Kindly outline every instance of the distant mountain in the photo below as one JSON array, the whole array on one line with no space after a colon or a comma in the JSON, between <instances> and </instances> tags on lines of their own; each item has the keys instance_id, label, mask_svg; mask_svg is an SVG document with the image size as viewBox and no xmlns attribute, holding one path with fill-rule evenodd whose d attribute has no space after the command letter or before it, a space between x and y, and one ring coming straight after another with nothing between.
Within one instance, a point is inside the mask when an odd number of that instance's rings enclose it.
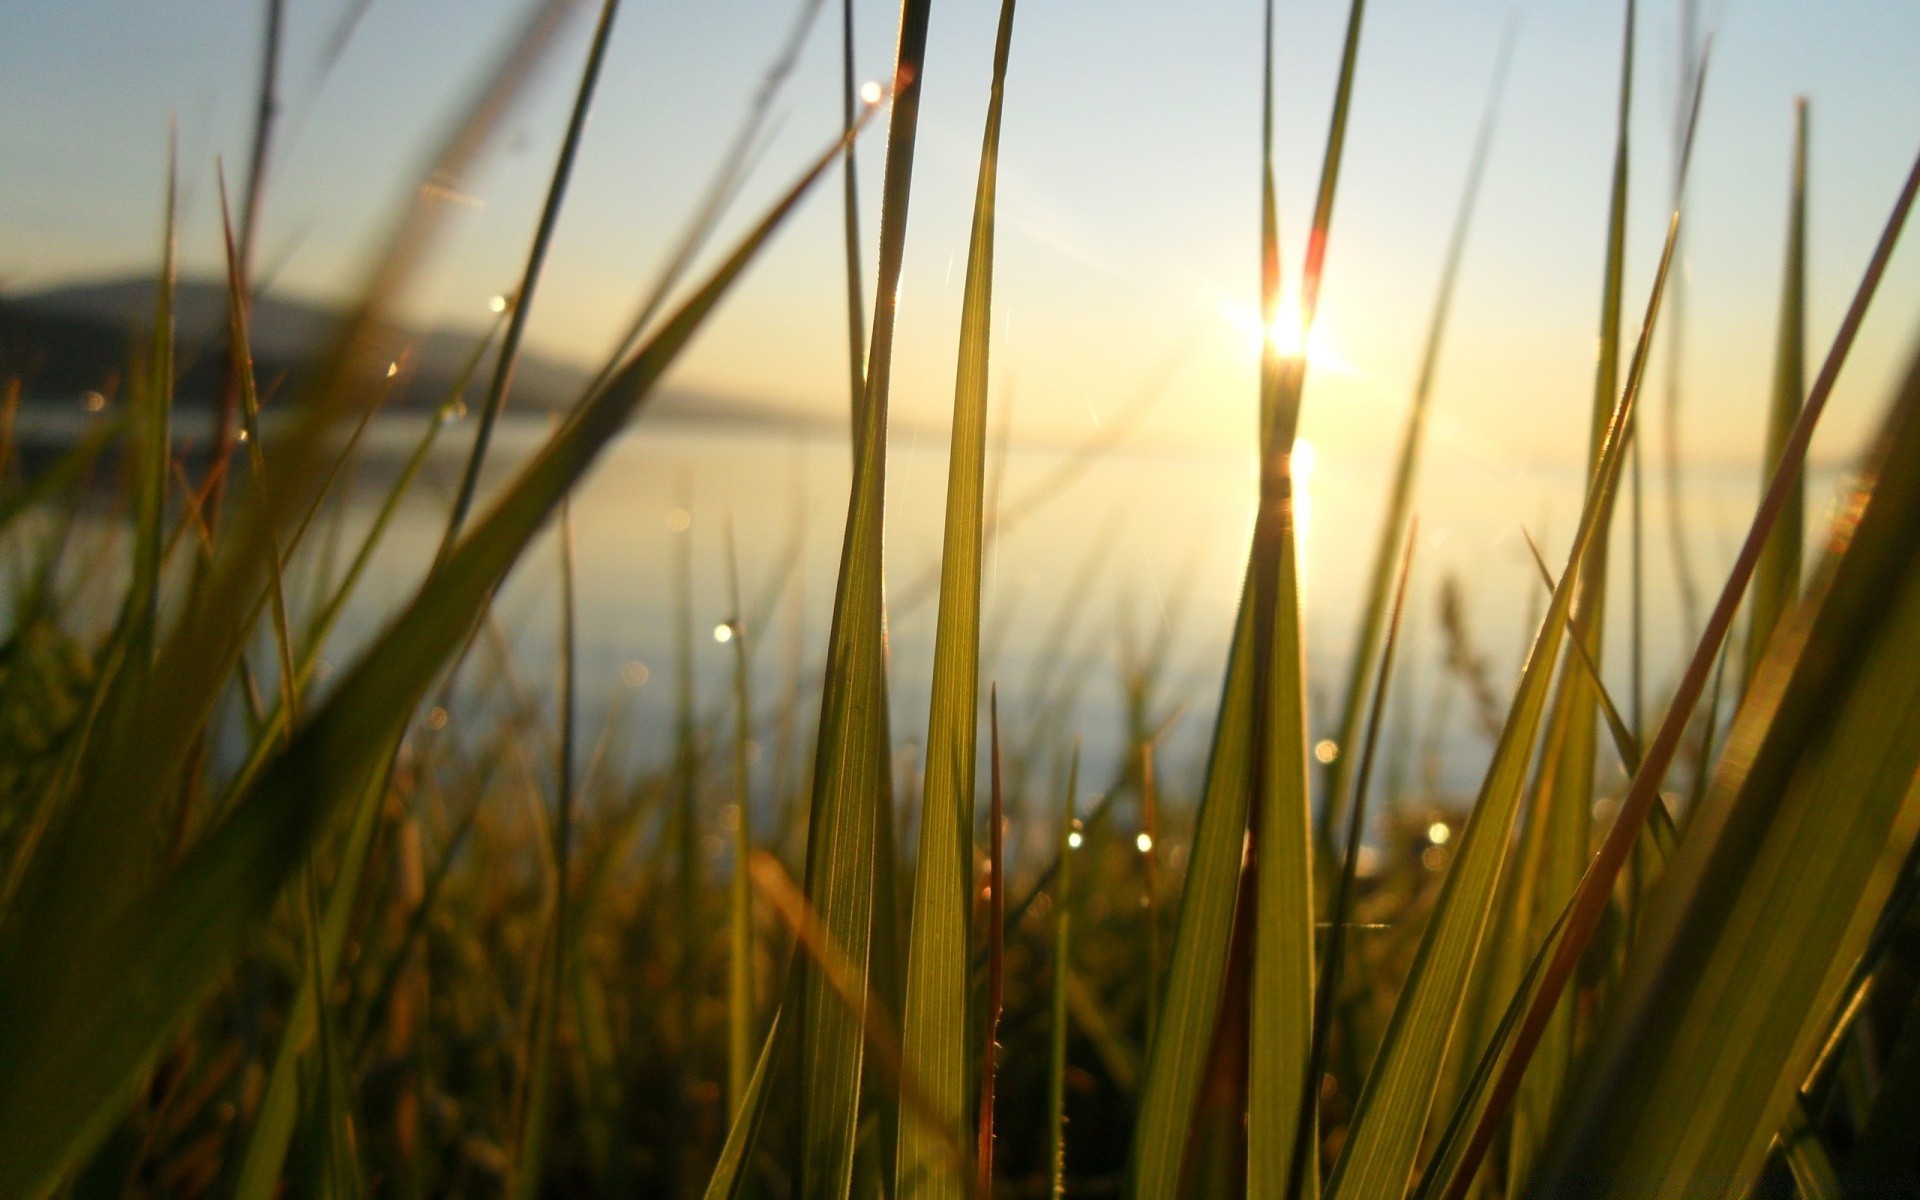
<instances>
[{"instance_id":1,"label":"distant mountain","mask_svg":"<svg viewBox=\"0 0 1920 1200\"><path fill-rule=\"evenodd\" d=\"M156 284L152 277L133 276L66 284L28 293L0 294L0 381L18 377L29 399L71 399L91 390L114 396L153 319ZM342 314L328 306L269 293L256 297L249 325L256 375L264 392L278 383L283 395L314 367L342 323ZM221 386L228 302L225 280L181 279L175 291L177 402L184 409L211 407ZM420 407L438 403L454 385L479 336L470 332L396 330L391 355L406 364L402 388L388 403ZM520 411L561 411L574 402L589 381L584 370L523 350L516 361L510 408ZM814 415L732 398L682 391L659 394L650 406L655 416L710 421L805 426L820 422ZM492 364L488 363L466 390L469 402L477 402Z\"/></svg>"}]
</instances>

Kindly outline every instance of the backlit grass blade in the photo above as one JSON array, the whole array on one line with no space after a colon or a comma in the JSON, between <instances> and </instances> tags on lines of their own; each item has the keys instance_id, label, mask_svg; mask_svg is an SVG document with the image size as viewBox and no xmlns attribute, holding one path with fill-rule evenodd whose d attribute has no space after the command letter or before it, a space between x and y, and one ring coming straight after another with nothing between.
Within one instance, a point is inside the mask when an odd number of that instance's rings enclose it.
<instances>
[{"instance_id":1,"label":"backlit grass blade","mask_svg":"<svg viewBox=\"0 0 1920 1200\"><path fill-rule=\"evenodd\" d=\"M1348 927L1353 917L1351 906L1365 826L1366 806L1373 760L1385 707L1418 527L1407 529L1404 543L1370 705L1370 715L1350 805L1341 871L1329 906L1329 922L1317 974L1312 1044L1302 1082L1302 1092L1287 1193L1288 1200L1303 1194L1307 1165L1314 1159L1312 1142L1317 1130L1317 1106L1330 1044L1337 991L1341 977Z\"/></svg>"},{"instance_id":2,"label":"backlit grass blade","mask_svg":"<svg viewBox=\"0 0 1920 1200\"><path fill-rule=\"evenodd\" d=\"M1131 1195L1143 1198L1171 1197L1177 1188L1228 982L1250 833L1261 880L1245 949L1268 990L1254 983L1250 1000L1258 1006L1247 1103L1245 1184L1252 1193L1276 1197L1285 1190L1300 1087L1310 1041L1313 951L1308 800L1305 775L1304 699L1294 562L1290 457L1305 366L1303 358L1283 358L1270 335L1263 338L1258 438L1262 491L1253 549L1236 619L1160 1014L1148 1056L1130 1162ZM1302 281L1302 322L1309 327L1316 302L1344 139L1364 4L1352 4ZM1272 166L1272 8L1266 6L1260 267L1262 326L1270 331L1279 310L1280 265ZM1263 816L1256 828L1248 820L1256 806Z\"/></svg>"},{"instance_id":3,"label":"backlit grass blade","mask_svg":"<svg viewBox=\"0 0 1920 1200\"><path fill-rule=\"evenodd\" d=\"M854 420L854 463L818 722L805 877L806 897L829 940L843 951L855 972L853 1005L842 1004L816 962L800 962L799 1007L795 1015L801 1071L796 1104L800 1143L793 1164L798 1200L845 1200L851 1184L865 1046L862 1032L874 937L891 937L890 922L876 921L876 884L891 884L891 757L886 673L882 527L893 338L931 0L905 0L901 13L894 95L883 188L878 282L863 400ZM877 903L891 910L890 885Z\"/></svg>"},{"instance_id":4,"label":"backlit grass blade","mask_svg":"<svg viewBox=\"0 0 1920 1200\"><path fill-rule=\"evenodd\" d=\"M996 1079L999 1031L1004 1001L1005 957L1005 818L997 696L997 691L990 694L991 758L991 798L986 889L988 975L985 998L985 1017L981 1051L976 1154L977 1183L973 1196L989 1199L993 1195Z\"/></svg>"},{"instance_id":5,"label":"backlit grass blade","mask_svg":"<svg viewBox=\"0 0 1920 1200\"><path fill-rule=\"evenodd\" d=\"M859 224L857 172L854 143L849 138L843 152L843 216L846 277L847 322L851 411L856 417L864 394L866 342ZM843 0L841 17L842 113L843 128L850 130L855 123L856 103L854 16L854 0Z\"/></svg>"},{"instance_id":6,"label":"backlit grass blade","mask_svg":"<svg viewBox=\"0 0 1920 1200\"><path fill-rule=\"evenodd\" d=\"M730 614L728 621L734 657L733 695L734 705L733 772L734 776L733 866L728 889L729 916L728 999L728 1101L730 1115L737 1119L748 1099L752 1031L754 1022L753 937L751 886L746 867L751 846L751 799L749 750L752 734L752 715L745 622L742 615L737 556L730 519L726 526Z\"/></svg>"},{"instance_id":7,"label":"backlit grass blade","mask_svg":"<svg viewBox=\"0 0 1920 1200\"><path fill-rule=\"evenodd\" d=\"M623 428L707 316L838 153L837 142L772 208L681 310L533 456L493 506L348 672L225 822L190 849L180 862L115 910L52 911L53 922L28 926L7 948L0 1000L0 1194L33 1193L103 1132L164 1037L218 979L234 952L246 942L341 805L380 768L383 752L446 658L461 643L491 592L570 489ZM75 921L90 933L76 939Z\"/></svg>"},{"instance_id":8,"label":"backlit grass blade","mask_svg":"<svg viewBox=\"0 0 1920 1200\"><path fill-rule=\"evenodd\" d=\"M1813 596L1781 624L1738 716L1705 809L1695 818L1666 876L1573 1120L1541 1183L1578 1178L1584 1187L1648 1179L1716 1179L1736 1189L1757 1177L1773 1135L1785 1122L1855 959L1863 949L1920 824L1920 678L1910 668L1920 643L1920 484L1906 468L1920 453L1920 362L1897 397L1866 481L1835 529L1829 560ZM1800 442L1774 478L1797 469Z\"/></svg>"},{"instance_id":9,"label":"backlit grass blade","mask_svg":"<svg viewBox=\"0 0 1920 1200\"><path fill-rule=\"evenodd\" d=\"M473 446L456 492L438 557L444 559L463 529L486 458L492 431L505 406L521 341L568 186L619 5L619 0L603 0L596 28L581 75L567 127L519 283L509 302L511 310L497 359L477 421Z\"/></svg>"},{"instance_id":10,"label":"backlit grass blade","mask_svg":"<svg viewBox=\"0 0 1920 1200\"><path fill-rule=\"evenodd\" d=\"M1069 977L1071 970L1072 905L1073 901L1072 862L1077 822L1075 816L1079 763L1079 746L1077 740L1069 761L1057 848L1059 867L1053 882L1054 933L1049 1045L1048 1092L1048 1196L1053 1200L1061 1200L1065 1191L1065 1115Z\"/></svg>"},{"instance_id":11,"label":"backlit grass blade","mask_svg":"<svg viewBox=\"0 0 1920 1200\"><path fill-rule=\"evenodd\" d=\"M1670 226L1624 394L1610 424L1564 570L1535 639L1468 822L1457 838L1458 847L1354 1112L1349 1139L1328 1186L1332 1196L1370 1197L1401 1194L1411 1179L1432 1100L1509 858L1509 842L1533 750L1540 732L1577 577L1619 480L1631 417L1671 260L1677 218Z\"/></svg>"},{"instance_id":12,"label":"backlit grass blade","mask_svg":"<svg viewBox=\"0 0 1920 1200\"><path fill-rule=\"evenodd\" d=\"M1299 1195L1318 1195L1317 1132L1300 1139L1299 1125L1315 1125L1314 1106L1302 1103L1318 1091L1304 1082L1312 1049L1315 963L1311 796L1308 775L1306 657L1299 599L1292 454L1305 382L1306 356L1283 356L1272 330L1279 313L1279 267L1272 145L1272 0L1266 7L1265 97L1263 113L1262 276L1261 415L1260 501L1251 547L1252 650L1254 665L1250 703L1254 742L1250 778L1251 943L1238 952L1250 955L1246 1080L1246 1189L1251 1200L1279 1200L1299 1180ZM1305 347L1316 313L1358 58L1365 0L1352 0L1300 285L1300 345ZM1303 1146L1306 1162L1295 1162L1296 1148Z\"/></svg>"},{"instance_id":13,"label":"backlit grass blade","mask_svg":"<svg viewBox=\"0 0 1920 1200\"><path fill-rule=\"evenodd\" d=\"M781 1031L781 1014L776 1010L740 1104L736 1106L721 1153L704 1193L704 1200L736 1200L751 1177L745 1169L747 1160L758 1140L759 1130L767 1110L769 1081L774 1069L773 1057ZM744 875L747 867L743 863L739 869Z\"/></svg>"},{"instance_id":14,"label":"backlit grass blade","mask_svg":"<svg viewBox=\"0 0 1920 1200\"><path fill-rule=\"evenodd\" d=\"M1805 393L1804 369L1806 261L1808 107L1804 97L1795 104L1792 182L1777 347L1762 480L1768 479L1779 462ZM1797 473L1773 534L1762 553L1752 588L1743 679L1753 678L1774 627L1798 596L1803 543L1804 483Z\"/></svg>"},{"instance_id":15,"label":"backlit grass blade","mask_svg":"<svg viewBox=\"0 0 1920 1200\"><path fill-rule=\"evenodd\" d=\"M134 437L129 456L134 517L132 576L126 604L127 635L139 679L144 684L157 633L166 509L172 457L171 413L175 380L174 358L178 172L177 134L170 131L161 261L144 383L136 399Z\"/></svg>"},{"instance_id":16,"label":"backlit grass blade","mask_svg":"<svg viewBox=\"0 0 1920 1200\"><path fill-rule=\"evenodd\" d=\"M939 1119L948 1125L946 1140L961 1142L974 1080L967 1063L968 1041L954 1032L973 1027L969 1019L975 775L977 758L982 541L998 155L1015 0L1003 0L999 19L964 290L956 382L923 794L907 957L903 1050L909 1071L922 1082ZM966 1176L938 1164L940 1133L910 1117L899 1122L896 1195L958 1200L968 1192Z\"/></svg>"},{"instance_id":17,"label":"backlit grass blade","mask_svg":"<svg viewBox=\"0 0 1920 1200\"><path fill-rule=\"evenodd\" d=\"M1817 422L1849 352L1920 188L1920 158L1916 158L1821 370L1806 399L1781 462L1769 483L1744 543L1656 736L1651 741L1614 821L1582 879L1565 936L1534 1003L1514 1037L1514 1048L1471 1144L1463 1172L1449 1197L1461 1194L1491 1139L1547 1018L1608 906L1616 879L1638 839L1640 827L1658 796L1661 781L1676 754L1692 710L1706 686L1773 523L1790 494L1793 472L1799 470Z\"/></svg>"}]
</instances>

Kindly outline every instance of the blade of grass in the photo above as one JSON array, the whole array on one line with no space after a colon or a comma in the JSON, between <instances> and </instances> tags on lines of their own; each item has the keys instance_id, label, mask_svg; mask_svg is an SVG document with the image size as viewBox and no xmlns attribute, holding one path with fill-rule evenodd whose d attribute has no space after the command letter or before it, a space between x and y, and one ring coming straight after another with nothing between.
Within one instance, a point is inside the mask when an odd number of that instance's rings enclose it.
<instances>
[{"instance_id":1,"label":"blade of grass","mask_svg":"<svg viewBox=\"0 0 1920 1200\"><path fill-rule=\"evenodd\" d=\"M1721 1179L1736 1187L1756 1177L1826 1032L1829 1016L1920 827L1920 682L1907 666L1920 641L1920 574L1912 548L1920 534L1920 486L1902 466L1920 452L1920 363L1915 364L1886 424L1867 483L1840 527L1817 591L1780 628L1736 722L1710 797L1673 862L1596 1059L1595 1074L1552 1162L1548 1180ZM1779 464L1768 499L1784 496L1805 442ZM1758 519L1749 543L1757 553L1768 531ZM1754 566L1744 552L1735 579Z\"/></svg>"},{"instance_id":2,"label":"blade of grass","mask_svg":"<svg viewBox=\"0 0 1920 1200\"><path fill-rule=\"evenodd\" d=\"M781 1030L781 1013L776 1009L741 1103L736 1108L717 1163L704 1192L704 1200L737 1200L752 1177L743 1169L758 1140L759 1131L766 1114L769 1080L773 1073L773 1058Z\"/></svg>"},{"instance_id":3,"label":"blade of grass","mask_svg":"<svg viewBox=\"0 0 1920 1200\"><path fill-rule=\"evenodd\" d=\"M1000 1022L1004 1000L1005 873L1003 840L1005 820L1000 765L1000 742L996 690L990 694L991 748L991 806L989 816L987 943L989 964L980 1073L977 1151L977 1185L973 1194L980 1200L990 1200L993 1194L995 1085ZM959 960L964 970L965 958Z\"/></svg>"},{"instance_id":4,"label":"blade of grass","mask_svg":"<svg viewBox=\"0 0 1920 1200\"><path fill-rule=\"evenodd\" d=\"M574 538L570 499L562 498L558 533L560 612L558 665L559 733L555 765L556 813L552 842L554 894L550 927L547 934L546 977L537 992L526 1100L510 1192L512 1200L526 1200L541 1193L548 1129L552 1119L553 1060L561 1006L570 967L572 889L570 884L575 798L576 618Z\"/></svg>"},{"instance_id":5,"label":"blade of grass","mask_svg":"<svg viewBox=\"0 0 1920 1200\"><path fill-rule=\"evenodd\" d=\"M1599 922L1619 871L1624 865L1678 746L1692 709L1697 704L1772 525L1789 497L1793 472L1798 470L1813 432L1885 269L1920 187L1920 158L1916 158L1821 370L1803 406L1780 463L1759 506L1746 539L1655 738L1650 743L1614 821L1582 879L1569 928L1533 1007L1516 1033L1510 1063L1497 1083L1451 1196L1463 1190L1504 1111L1546 1018ZM1701 819L1690 815L1690 827Z\"/></svg>"},{"instance_id":6,"label":"blade of grass","mask_svg":"<svg viewBox=\"0 0 1920 1200\"><path fill-rule=\"evenodd\" d=\"M1073 900L1072 861L1077 822L1075 816L1079 763L1079 744L1076 739L1069 761L1057 849L1060 866L1053 883L1054 932L1048 1079L1048 1144L1049 1198L1061 1200L1065 1192L1066 1165L1065 1138L1066 1073L1068 1038L1068 997L1071 962L1072 904Z\"/></svg>"},{"instance_id":7,"label":"blade of grass","mask_svg":"<svg viewBox=\"0 0 1920 1200\"><path fill-rule=\"evenodd\" d=\"M1311 799L1308 772L1305 652L1299 605L1292 455L1307 367L1305 355L1284 356L1271 333L1261 340L1261 491L1251 553L1253 679L1250 704L1254 732L1249 829L1253 850L1247 870L1253 883L1250 956L1246 1082L1246 1187L1251 1200L1279 1200L1297 1178L1308 1196L1318 1195L1317 1135L1305 1138L1306 1163L1296 1162L1299 1124L1317 1124L1312 1105L1301 1104L1314 1026L1314 896ZM1300 343L1303 347L1315 320L1358 59L1365 0L1352 0L1349 13L1319 184L1302 270ZM1262 175L1262 329L1270 332L1278 315L1280 278L1273 157L1273 4L1266 5Z\"/></svg>"},{"instance_id":8,"label":"blade of grass","mask_svg":"<svg viewBox=\"0 0 1920 1200\"><path fill-rule=\"evenodd\" d=\"M1330 920L1317 976L1312 1043L1302 1081L1302 1091L1286 1195L1291 1200L1301 1196L1306 1188L1305 1169L1313 1157L1311 1142L1317 1130L1316 1111L1328 1054L1348 927L1352 917L1351 905L1365 826L1367 800L1374 755L1384 714L1417 530L1417 522L1396 540L1403 544L1370 704L1370 715L1351 800L1347 808L1348 822L1342 866L1329 909Z\"/></svg>"},{"instance_id":9,"label":"blade of grass","mask_svg":"<svg viewBox=\"0 0 1920 1200\"><path fill-rule=\"evenodd\" d=\"M930 1L904 0L882 199L879 272L864 395L854 426L854 467L822 690L806 861L806 896L831 941L843 949L856 973L852 1007L839 1002L829 981L813 960L801 962L796 1030L801 1071L797 1101L800 1144L792 1165L799 1200L845 1200L851 1185L865 1047L863 1014L875 936L892 941L891 760L886 677L882 524L885 487L885 449L895 316L902 263ZM891 945L882 947L883 960L892 960ZM892 1106L880 1103L883 1123Z\"/></svg>"},{"instance_id":10,"label":"blade of grass","mask_svg":"<svg viewBox=\"0 0 1920 1200\"><path fill-rule=\"evenodd\" d=\"M843 152L843 220L846 275L847 320L851 412L856 420L864 393L865 379L865 330L858 206L858 187L854 143L848 139ZM842 115L843 129L851 130L855 122L856 104L854 17L854 0L843 0L841 16Z\"/></svg>"},{"instance_id":11,"label":"blade of grass","mask_svg":"<svg viewBox=\"0 0 1920 1200\"><path fill-rule=\"evenodd\" d=\"M1433 1096L1456 1025L1466 983L1471 978L1510 857L1508 847L1533 748L1539 736L1576 581L1620 476L1631 416L1671 262L1677 219L1671 223L1622 399L1610 423L1568 558L1530 653L1488 769L1376 1057L1355 1109L1348 1141L1328 1186L1330 1195L1376 1196L1403 1192L1412 1175Z\"/></svg>"},{"instance_id":12,"label":"blade of grass","mask_svg":"<svg viewBox=\"0 0 1920 1200\"><path fill-rule=\"evenodd\" d=\"M1790 204L1774 377L1762 481L1769 479L1780 460L1805 393L1804 362L1805 324L1808 107L1804 96L1796 101L1794 112L1794 146ZM1744 678L1749 681L1757 670L1774 627L1798 597L1802 556L1804 495L1803 479L1796 474L1787 500L1770 541L1760 555L1749 606Z\"/></svg>"},{"instance_id":13,"label":"blade of grass","mask_svg":"<svg viewBox=\"0 0 1920 1200\"><path fill-rule=\"evenodd\" d=\"M754 999L751 891L746 866L751 848L749 744L752 732L746 628L741 614L738 563L731 519L725 526L730 608L729 626L734 650L734 729L733 752L734 786L733 869L729 884L728 1100L732 1117L737 1120L748 1099Z\"/></svg>"},{"instance_id":14,"label":"blade of grass","mask_svg":"<svg viewBox=\"0 0 1920 1200\"><path fill-rule=\"evenodd\" d=\"M522 338L569 183L619 6L619 0L603 0L555 167L549 177L548 189L518 287L510 298L510 311L502 343L478 418L472 451L459 483L436 561L444 561L461 533L474 498L495 424L504 409Z\"/></svg>"},{"instance_id":15,"label":"blade of grass","mask_svg":"<svg viewBox=\"0 0 1920 1200\"><path fill-rule=\"evenodd\" d=\"M998 159L1015 3L1003 0L998 21L988 108L980 158L961 319L924 781L907 960L903 1049L909 1070L922 1081L946 1130L929 1130L913 1119L899 1123L895 1193L937 1200L958 1200L966 1194L967 1176L943 1171L935 1165L935 1142L943 1136L960 1142L971 1090L966 1041L953 1031L969 1028L974 805L978 736L978 700L986 439ZM982 1157L979 1168L984 1181L991 1159ZM1003 889L992 900L1004 914Z\"/></svg>"}]
</instances>

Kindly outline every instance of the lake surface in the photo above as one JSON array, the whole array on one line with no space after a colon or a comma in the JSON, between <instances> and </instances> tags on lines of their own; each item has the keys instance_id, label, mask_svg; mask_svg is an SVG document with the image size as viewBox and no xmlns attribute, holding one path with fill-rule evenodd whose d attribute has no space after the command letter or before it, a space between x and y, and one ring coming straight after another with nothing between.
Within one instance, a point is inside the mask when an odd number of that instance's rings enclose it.
<instances>
[{"instance_id":1,"label":"lake surface","mask_svg":"<svg viewBox=\"0 0 1920 1200\"><path fill-rule=\"evenodd\" d=\"M715 639L739 629L747 638L759 721L756 743L770 740L774 711L794 697L809 726L818 690L846 510L849 464L844 432L642 421L612 447L574 502L580 605L579 687L589 747L611 712L620 724L608 744L616 761L635 767L666 761L674 730L678 580L688 580L698 707L726 735L734 648ZM1149 704L1152 720L1171 718L1159 757L1172 798L1196 791L1251 533L1256 477L1248 453L1085 451L1075 446L1015 446L995 472L1002 524L985 569L983 686L998 682L1008 743L1029 733L1064 693L1068 719L1047 734L1063 751L1072 734L1082 738L1091 788L1110 778L1124 746L1127 695L1121 665L1159 640L1165 655ZM1532 531L1556 574L1562 568L1584 481L1579 469L1450 460L1427 463L1417 499L1420 533L1387 745L1424 745L1429 775L1447 791L1472 793L1490 747L1445 683L1438 599L1443 580L1457 580L1464 632L1501 695L1511 684L1545 595L1520 531ZM1300 552L1313 738L1330 737L1384 503L1386 463L1318 457L1304 449ZM894 737L907 756L925 728L947 457L945 434L899 430L890 449L886 540ZM456 424L383 545L326 657L343 665L417 585L436 543L471 421ZM550 701L556 635L557 553L549 536L522 561L496 605L524 690ZM1756 471L1743 467L1690 470L1683 494L1686 540L1708 603L1743 533L1758 491ZM1651 710L1690 650L1678 611L1663 495L1650 471L1646 484L1644 579L1646 689ZM1622 500L1604 672L1624 708L1629 696L1628 508ZM397 461L415 443L425 416L384 416L368 435L373 464ZM488 481L495 485L549 427L544 418L507 419ZM1823 469L1808 484L1808 543L1817 549L1841 474ZM350 547L388 472L365 469L341 535ZM744 613L735 614L727 586L728 527L737 549Z\"/></svg>"}]
</instances>

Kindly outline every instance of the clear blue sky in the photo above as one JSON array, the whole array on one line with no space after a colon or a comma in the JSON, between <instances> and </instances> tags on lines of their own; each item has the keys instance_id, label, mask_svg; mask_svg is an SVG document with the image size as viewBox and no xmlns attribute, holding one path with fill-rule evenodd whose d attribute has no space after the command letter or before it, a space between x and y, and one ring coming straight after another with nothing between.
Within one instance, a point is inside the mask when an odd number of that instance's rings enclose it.
<instances>
[{"instance_id":1,"label":"clear blue sky","mask_svg":"<svg viewBox=\"0 0 1920 1200\"><path fill-rule=\"evenodd\" d=\"M1252 415L1252 345L1227 314L1252 309L1255 275L1260 8L1256 0L1022 0L1013 51L1003 162L996 361L1028 432L1080 437L1182 344L1195 346L1144 433L1222 445L1245 437ZM1811 354L1821 354L1920 138L1920 7L1909 0L1714 0L1702 6L1717 35L1689 213L1689 447L1702 457L1742 457L1758 444L1777 305L1793 96L1810 95L1813 113ZM185 183L184 253L190 266L216 265L215 155L238 177L246 154L261 15L258 0L11 0L0 7L0 288L19 290L79 277L148 269L156 258L166 129L177 118ZM1443 368L1437 443L1459 465L1577 457L1584 447L1619 52L1620 5L1586 0L1537 0L1524 6L1511 81ZM1306 432L1331 454L1381 452L1406 389L1509 0L1373 0L1367 16L1351 136L1330 255L1325 332L1352 373L1321 372L1310 392ZM538 349L588 362L602 352L670 245L798 10L786 0L628 0L530 338ZM357 278L368 245L449 113L520 9L501 0L373 0L336 70L319 79L320 50L349 0L289 0L286 103L259 254L287 291L335 295ZM990 0L936 0L902 309L897 410L937 421L950 403L959 294L995 11ZM845 401L837 187L817 195L688 357L680 383L837 412ZM476 181L477 198L414 298L423 319L474 324L514 278L556 147L594 6L583 3L548 76ZM1287 266L1294 267L1316 177L1345 3L1285 0L1279 5L1278 151ZM1641 5L1628 309L1637 320L1664 223L1677 52L1675 0ZM1826 449L1844 454L1870 423L1920 329L1920 245L1901 252L1834 411ZM778 134L732 224L735 228L838 128L837 3L829 5L781 102ZM860 0L860 74L884 79L893 53L893 7ZM861 164L866 199L877 198L881 142L870 136Z\"/></svg>"}]
</instances>

